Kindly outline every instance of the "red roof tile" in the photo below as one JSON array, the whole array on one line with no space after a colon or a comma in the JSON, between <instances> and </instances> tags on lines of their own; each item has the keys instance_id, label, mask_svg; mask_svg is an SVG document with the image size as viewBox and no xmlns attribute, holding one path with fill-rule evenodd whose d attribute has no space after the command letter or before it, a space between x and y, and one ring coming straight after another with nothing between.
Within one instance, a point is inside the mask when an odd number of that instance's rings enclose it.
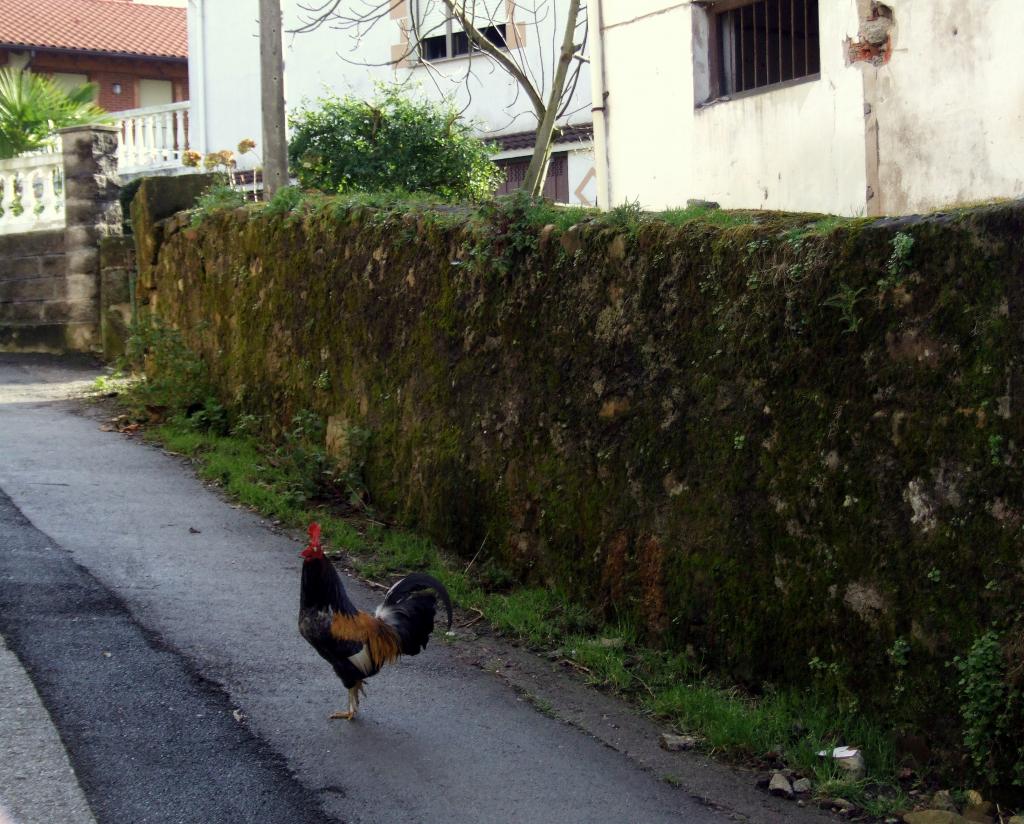
<instances>
[{"instance_id":1,"label":"red roof tile","mask_svg":"<svg viewBox=\"0 0 1024 824\"><path fill-rule=\"evenodd\" d=\"M181 8L147 5L119 0L0 0L0 45L48 48L123 55L186 59L188 54L186 10Z\"/></svg>"}]
</instances>

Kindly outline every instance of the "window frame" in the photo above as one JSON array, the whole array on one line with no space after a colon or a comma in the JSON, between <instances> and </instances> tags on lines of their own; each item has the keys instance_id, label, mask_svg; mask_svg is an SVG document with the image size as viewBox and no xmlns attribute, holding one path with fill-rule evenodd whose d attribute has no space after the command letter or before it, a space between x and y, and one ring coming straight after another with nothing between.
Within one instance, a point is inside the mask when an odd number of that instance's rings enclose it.
<instances>
[{"instance_id":1,"label":"window frame","mask_svg":"<svg viewBox=\"0 0 1024 824\"><path fill-rule=\"evenodd\" d=\"M455 30L453 26L454 18L450 17L445 22L445 33L432 35L426 38L419 38L417 44L418 58L420 62L433 64L448 61L466 58L475 53L484 52L470 40L469 35L462 29ZM510 50L507 38L508 28L508 23L495 23L478 30L498 49ZM444 37L446 53L443 57L428 58L425 54L424 43L429 40L437 40ZM453 54L455 39L460 34L464 35L467 42L467 50L458 54ZM487 36L486 32L493 29L500 33L500 42L496 42Z\"/></svg>"},{"instance_id":2,"label":"window frame","mask_svg":"<svg viewBox=\"0 0 1024 824\"><path fill-rule=\"evenodd\" d=\"M821 79L820 0L805 0L817 4L819 18L818 47L818 71L786 80L739 91L729 92L724 88L722 64L723 51L722 44L722 20L725 14L746 7L752 7L765 0L705 0L696 4L703 8L707 15L708 29L708 59L709 89L708 99L698 107L717 101L741 99L817 81Z\"/></svg>"},{"instance_id":3,"label":"window frame","mask_svg":"<svg viewBox=\"0 0 1024 824\"><path fill-rule=\"evenodd\" d=\"M554 146L552 152L542 194L557 203L565 205L572 204L572 193L569 187L569 164L570 150L563 145L562 147ZM531 158L529 152L516 156L497 159L495 163L504 171L510 167L520 167L524 178ZM521 184L512 189L508 187L508 174L506 170L506 179L498 190L505 194L510 194L521 189Z\"/></svg>"}]
</instances>

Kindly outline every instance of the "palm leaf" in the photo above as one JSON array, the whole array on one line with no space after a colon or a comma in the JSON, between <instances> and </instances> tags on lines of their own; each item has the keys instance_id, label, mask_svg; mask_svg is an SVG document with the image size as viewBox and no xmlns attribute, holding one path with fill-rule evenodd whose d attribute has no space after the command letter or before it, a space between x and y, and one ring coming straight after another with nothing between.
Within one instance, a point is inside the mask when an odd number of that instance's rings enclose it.
<instances>
[{"instance_id":1,"label":"palm leaf","mask_svg":"<svg viewBox=\"0 0 1024 824\"><path fill-rule=\"evenodd\" d=\"M96 91L95 84L88 83L66 92L48 76L13 69L1 69L0 74L0 158L14 157L25 152L41 149L51 143L57 130L71 126L112 120L107 113L93 102Z\"/></svg>"}]
</instances>

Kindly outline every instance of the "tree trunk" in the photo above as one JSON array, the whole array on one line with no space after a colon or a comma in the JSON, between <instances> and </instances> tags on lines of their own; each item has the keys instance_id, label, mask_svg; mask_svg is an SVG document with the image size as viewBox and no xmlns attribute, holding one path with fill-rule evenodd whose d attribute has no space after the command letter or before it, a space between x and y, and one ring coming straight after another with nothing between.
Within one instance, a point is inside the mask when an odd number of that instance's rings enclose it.
<instances>
[{"instance_id":1,"label":"tree trunk","mask_svg":"<svg viewBox=\"0 0 1024 824\"><path fill-rule=\"evenodd\" d=\"M564 90L569 67L575 53L575 32L580 6L580 0L571 0L569 6L560 54L544 114L538 125L534 153L527 171L523 187L532 197L539 197L543 190L553 146L554 128Z\"/></svg>"},{"instance_id":2,"label":"tree trunk","mask_svg":"<svg viewBox=\"0 0 1024 824\"><path fill-rule=\"evenodd\" d=\"M282 34L282 19L279 0L260 0L260 42L262 133L264 162L263 173L263 200L269 200L278 189L288 184L288 171L286 125L283 79Z\"/></svg>"}]
</instances>

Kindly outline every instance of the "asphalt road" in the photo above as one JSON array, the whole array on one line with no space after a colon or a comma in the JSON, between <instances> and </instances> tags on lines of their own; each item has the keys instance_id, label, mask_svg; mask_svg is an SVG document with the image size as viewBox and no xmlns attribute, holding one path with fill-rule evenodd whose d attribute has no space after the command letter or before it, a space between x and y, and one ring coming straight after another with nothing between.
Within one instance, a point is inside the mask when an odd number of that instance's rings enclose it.
<instances>
[{"instance_id":1,"label":"asphalt road","mask_svg":"<svg viewBox=\"0 0 1024 824\"><path fill-rule=\"evenodd\" d=\"M98 422L59 399L97 371L90 365L0 355L0 633L28 672L65 745L80 786L99 824L166 822L490 822L723 822L727 818L591 736L536 711L493 674L469 665L441 641L372 679L356 722L327 722L329 711L343 707L345 689L296 632L300 545L200 484L181 460L116 433L100 431ZM379 594L346 578L353 599L365 608L379 601Z\"/></svg>"}]
</instances>

